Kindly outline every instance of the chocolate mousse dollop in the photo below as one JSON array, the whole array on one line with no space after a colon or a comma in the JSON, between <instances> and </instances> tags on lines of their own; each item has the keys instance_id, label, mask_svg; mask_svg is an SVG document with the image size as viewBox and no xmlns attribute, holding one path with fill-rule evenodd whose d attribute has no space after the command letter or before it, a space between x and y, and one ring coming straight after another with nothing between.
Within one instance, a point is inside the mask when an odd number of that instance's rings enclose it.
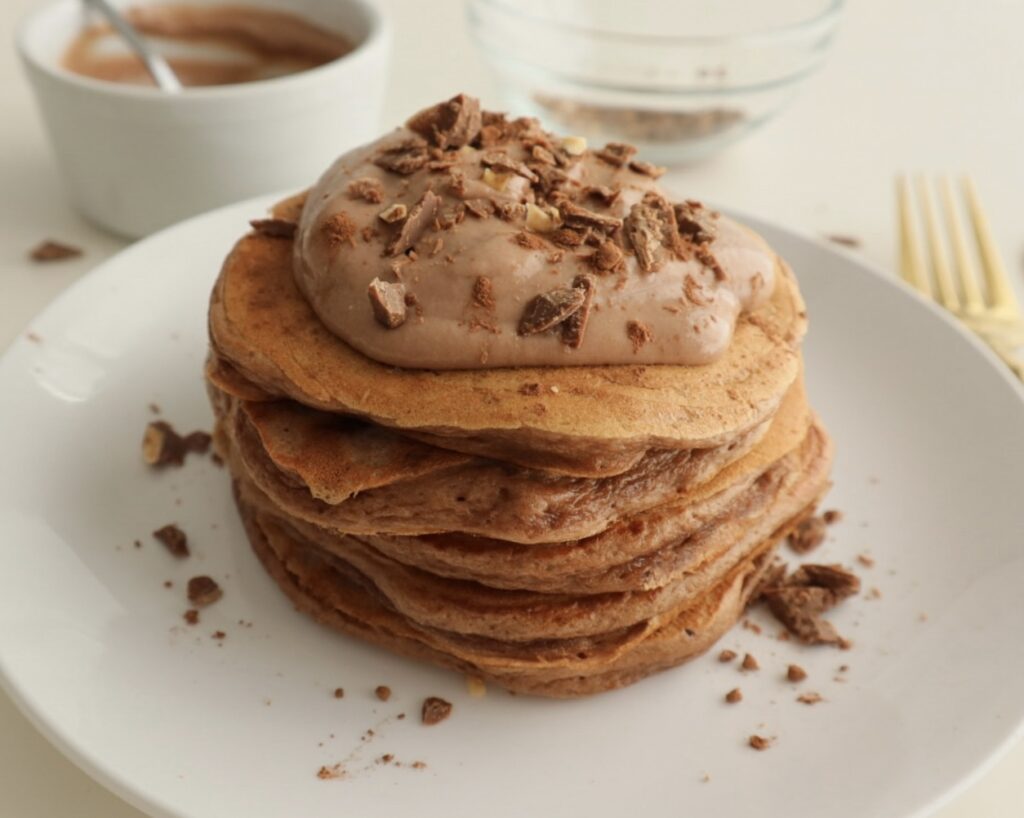
<instances>
[{"instance_id":1,"label":"chocolate mousse dollop","mask_svg":"<svg viewBox=\"0 0 1024 818\"><path fill-rule=\"evenodd\" d=\"M695 201L673 201L656 183L663 170L638 159L632 146L611 144L592 151L580 137L559 137L544 131L536 120L482 112L476 99L461 95L414 115L403 127L338 159L309 193L294 243L296 282L323 323L343 341L374 360L399 367L440 369L629 364L697 365L712 362L727 350L739 316L769 299L775 283L776 257L764 241L750 230Z\"/></svg>"}]
</instances>

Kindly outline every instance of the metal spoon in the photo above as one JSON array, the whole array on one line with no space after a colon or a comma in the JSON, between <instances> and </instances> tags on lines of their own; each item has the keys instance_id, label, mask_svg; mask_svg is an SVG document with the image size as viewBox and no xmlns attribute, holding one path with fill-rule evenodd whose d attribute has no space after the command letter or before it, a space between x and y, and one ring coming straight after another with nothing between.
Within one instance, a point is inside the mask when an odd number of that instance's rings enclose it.
<instances>
[{"instance_id":1,"label":"metal spoon","mask_svg":"<svg viewBox=\"0 0 1024 818\"><path fill-rule=\"evenodd\" d=\"M152 50L147 43L119 12L105 0L83 0L84 4L101 14L121 36L140 59L160 90L169 93L179 93L184 87L164 58Z\"/></svg>"}]
</instances>

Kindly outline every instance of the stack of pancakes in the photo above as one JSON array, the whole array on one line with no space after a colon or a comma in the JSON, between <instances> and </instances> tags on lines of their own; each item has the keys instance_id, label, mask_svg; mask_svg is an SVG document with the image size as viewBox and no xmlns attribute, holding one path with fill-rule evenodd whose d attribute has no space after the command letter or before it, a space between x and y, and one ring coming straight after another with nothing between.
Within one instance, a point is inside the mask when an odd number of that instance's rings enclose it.
<instances>
[{"instance_id":1,"label":"stack of pancakes","mask_svg":"<svg viewBox=\"0 0 1024 818\"><path fill-rule=\"evenodd\" d=\"M617 688L706 651L741 615L781 538L812 511L827 486L832 444L805 400L800 352L807 317L792 272L777 258L772 297L739 320L725 355L703 366L644 365L402 369L366 357L326 328L296 283L289 229L257 229L239 240L226 261L211 300L208 383L217 421L215 440L234 480L237 501L253 549L295 606L327 625L402 653L486 679L513 691L563 698ZM302 198L280 204L271 226L297 221Z\"/></svg>"}]
</instances>

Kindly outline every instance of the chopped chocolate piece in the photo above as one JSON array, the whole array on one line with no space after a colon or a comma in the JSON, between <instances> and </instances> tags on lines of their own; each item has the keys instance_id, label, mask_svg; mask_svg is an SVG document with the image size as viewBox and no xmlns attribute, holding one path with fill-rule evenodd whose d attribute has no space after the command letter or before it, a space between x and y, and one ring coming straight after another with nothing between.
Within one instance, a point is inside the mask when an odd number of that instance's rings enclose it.
<instances>
[{"instance_id":1,"label":"chopped chocolate piece","mask_svg":"<svg viewBox=\"0 0 1024 818\"><path fill-rule=\"evenodd\" d=\"M638 352L641 348L651 341L653 337L651 330L647 325L637 321L633 320L627 322L626 329L627 334L632 344L634 353Z\"/></svg>"},{"instance_id":2,"label":"chopped chocolate piece","mask_svg":"<svg viewBox=\"0 0 1024 818\"><path fill-rule=\"evenodd\" d=\"M434 725L448 718L452 710L452 704L442 698L430 696L424 700L421 713L421 719L423 724L428 725Z\"/></svg>"},{"instance_id":3,"label":"chopped chocolate piece","mask_svg":"<svg viewBox=\"0 0 1024 818\"><path fill-rule=\"evenodd\" d=\"M481 159L481 164L495 172L514 174L525 178L532 183L540 182L540 177L523 162L513 159L506 153L502 151L489 151L482 154Z\"/></svg>"},{"instance_id":4,"label":"chopped chocolate piece","mask_svg":"<svg viewBox=\"0 0 1024 818\"><path fill-rule=\"evenodd\" d=\"M494 205L491 200L482 198L465 199L464 204L467 211L477 218L484 219L489 217L494 211Z\"/></svg>"},{"instance_id":5,"label":"chopped chocolate piece","mask_svg":"<svg viewBox=\"0 0 1024 818\"><path fill-rule=\"evenodd\" d=\"M568 174L560 168L553 165L535 164L532 168L539 178L537 185L543 193L546 193L550 197L561 189L569 180Z\"/></svg>"},{"instance_id":6,"label":"chopped chocolate piece","mask_svg":"<svg viewBox=\"0 0 1024 818\"><path fill-rule=\"evenodd\" d=\"M389 329L395 329L399 327L405 322L407 315L406 297L405 286L401 283L386 282L374 277L368 288L368 295L375 318L383 326Z\"/></svg>"},{"instance_id":7,"label":"chopped chocolate piece","mask_svg":"<svg viewBox=\"0 0 1024 818\"><path fill-rule=\"evenodd\" d=\"M621 167L627 163L637 151L634 146L622 143L608 143L603 148L594 151L595 156L609 164L613 165L617 167Z\"/></svg>"},{"instance_id":8,"label":"chopped chocolate piece","mask_svg":"<svg viewBox=\"0 0 1024 818\"><path fill-rule=\"evenodd\" d=\"M773 743L773 739L756 735L751 735L748 740L749 746L758 751L764 751L771 747Z\"/></svg>"},{"instance_id":9,"label":"chopped chocolate piece","mask_svg":"<svg viewBox=\"0 0 1024 818\"><path fill-rule=\"evenodd\" d=\"M711 213L699 202L688 200L675 205L674 210L679 234L694 245L699 245L709 243L714 240L717 229L711 217Z\"/></svg>"},{"instance_id":10,"label":"chopped chocolate piece","mask_svg":"<svg viewBox=\"0 0 1024 818\"><path fill-rule=\"evenodd\" d=\"M392 224L403 220L407 217L408 213L407 207L401 203L394 203L380 212L377 217L382 221L388 224Z\"/></svg>"},{"instance_id":11,"label":"chopped chocolate piece","mask_svg":"<svg viewBox=\"0 0 1024 818\"><path fill-rule=\"evenodd\" d=\"M361 228L360 235L364 243L370 243L380 235L378 230L370 225L368 225Z\"/></svg>"},{"instance_id":12,"label":"chopped chocolate piece","mask_svg":"<svg viewBox=\"0 0 1024 818\"><path fill-rule=\"evenodd\" d=\"M437 231L449 230L464 220L467 209L465 203L459 202L447 208L440 209L434 219L433 228Z\"/></svg>"},{"instance_id":13,"label":"chopped chocolate piece","mask_svg":"<svg viewBox=\"0 0 1024 818\"><path fill-rule=\"evenodd\" d=\"M554 231L547 237L550 241L562 247L571 248L578 247L585 243L589 234L589 229L581 231L566 227Z\"/></svg>"},{"instance_id":14,"label":"chopped chocolate piece","mask_svg":"<svg viewBox=\"0 0 1024 818\"><path fill-rule=\"evenodd\" d=\"M355 238L358 228L345 211L340 211L324 221L321 228L325 235L329 246L334 250L344 244L348 244L353 247L355 246Z\"/></svg>"},{"instance_id":15,"label":"chopped chocolate piece","mask_svg":"<svg viewBox=\"0 0 1024 818\"><path fill-rule=\"evenodd\" d=\"M497 216L508 223L525 217L527 210L526 205L519 202L496 201L493 202Z\"/></svg>"},{"instance_id":16,"label":"chopped chocolate piece","mask_svg":"<svg viewBox=\"0 0 1024 818\"><path fill-rule=\"evenodd\" d=\"M788 681L796 683L805 680L807 677L807 673L801 666L790 664L787 669L787 677Z\"/></svg>"},{"instance_id":17,"label":"chopped chocolate piece","mask_svg":"<svg viewBox=\"0 0 1024 818\"><path fill-rule=\"evenodd\" d=\"M376 165L397 174L404 175L409 175L423 168L432 160L425 142L417 137L405 140L393 146L382 149L373 160Z\"/></svg>"},{"instance_id":18,"label":"chopped chocolate piece","mask_svg":"<svg viewBox=\"0 0 1024 818\"><path fill-rule=\"evenodd\" d=\"M705 266L711 269L717 281L724 281L727 277L725 272L718 261L716 256L708 249L706 245L699 245L694 252L694 256Z\"/></svg>"},{"instance_id":19,"label":"chopped chocolate piece","mask_svg":"<svg viewBox=\"0 0 1024 818\"><path fill-rule=\"evenodd\" d=\"M333 692L334 698L339 699L344 697L344 689L338 686Z\"/></svg>"},{"instance_id":20,"label":"chopped chocolate piece","mask_svg":"<svg viewBox=\"0 0 1024 818\"><path fill-rule=\"evenodd\" d=\"M737 655L734 651L727 649L721 651L718 655L718 661L723 663L727 663L733 661Z\"/></svg>"},{"instance_id":21,"label":"chopped chocolate piece","mask_svg":"<svg viewBox=\"0 0 1024 818\"><path fill-rule=\"evenodd\" d=\"M386 248L386 255L393 256L404 253L414 246L416 242L434 222L442 203L441 198L428 189L409 212L399 231Z\"/></svg>"},{"instance_id":22,"label":"chopped chocolate piece","mask_svg":"<svg viewBox=\"0 0 1024 818\"><path fill-rule=\"evenodd\" d=\"M741 669L745 671L756 671L760 669L759 664L756 659L751 653L745 654L741 664Z\"/></svg>"},{"instance_id":23,"label":"chopped chocolate piece","mask_svg":"<svg viewBox=\"0 0 1024 818\"><path fill-rule=\"evenodd\" d=\"M605 239L588 258L589 263L598 271L602 273L609 273L618 271L623 266L624 255L617 243L610 239Z\"/></svg>"},{"instance_id":24,"label":"chopped chocolate piece","mask_svg":"<svg viewBox=\"0 0 1024 818\"><path fill-rule=\"evenodd\" d=\"M646 161L634 160L629 163L629 168L634 172L657 179L667 172L667 168L655 165Z\"/></svg>"},{"instance_id":25,"label":"chopped chocolate piece","mask_svg":"<svg viewBox=\"0 0 1024 818\"><path fill-rule=\"evenodd\" d=\"M208 451L212 441L212 436L208 433L201 431L193 431L184 437L183 441L186 451L199 454L204 454Z\"/></svg>"},{"instance_id":26,"label":"chopped chocolate piece","mask_svg":"<svg viewBox=\"0 0 1024 818\"><path fill-rule=\"evenodd\" d=\"M573 349L579 348L583 341L591 310L593 298L596 287L596 282L593 276L585 274L574 277L572 284L573 289L582 291L584 295L583 301L579 308L562 322L562 341L569 347Z\"/></svg>"},{"instance_id":27,"label":"chopped chocolate piece","mask_svg":"<svg viewBox=\"0 0 1024 818\"><path fill-rule=\"evenodd\" d=\"M824 701L823 697L818 692L807 692L798 696L796 700L801 703L812 705Z\"/></svg>"},{"instance_id":28,"label":"chopped chocolate piece","mask_svg":"<svg viewBox=\"0 0 1024 818\"><path fill-rule=\"evenodd\" d=\"M183 618L186 623L191 626L198 624L199 620L199 611L194 609L189 609L183 614Z\"/></svg>"},{"instance_id":29,"label":"chopped chocolate piece","mask_svg":"<svg viewBox=\"0 0 1024 818\"><path fill-rule=\"evenodd\" d=\"M470 144L481 133L482 119L479 101L475 98L460 93L451 99L421 111L407 121L406 127L424 137L437 147L445 150Z\"/></svg>"},{"instance_id":30,"label":"chopped chocolate piece","mask_svg":"<svg viewBox=\"0 0 1024 818\"><path fill-rule=\"evenodd\" d=\"M482 308L489 310L493 310L495 303L493 292L493 287L491 279L485 276L478 276L474 283L472 295L473 304Z\"/></svg>"},{"instance_id":31,"label":"chopped chocolate piece","mask_svg":"<svg viewBox=\"0 0 1024 818\"><path fill-rule=\"evenodd\" d=\"M806 554L818 547L824 542L826 535L826 524L822 517L812 516L800 522L788 537L788 542L791 549L798 554Z\"/></svg>"},{"instance_id":32,"label":"chopped chocolate piece","mask_svg":"<svg viewBox=\"0 0 1024 818\"><path fill-rule=\"evenodd\" d=\"M549 246L543 238L536 234L524 231L521 231L512 237L513 241L520 246L526 249L535 250L548 250Z\"/></svg>"},{"instance_id":33,"label":"chopped chocolate piece","mask_svg":"<svg viewBox=\"0 0 1024 818\"><path fill-rule=\"evenodd\" d=\"M724 698L727 703L733 704L742 701L743 696L741 690L738 688L734 688L727 693Z\"/></svg>"},{"instance_id":34,"label":"chopped chocolate piece","mask_svg":"<svg viewBox=\"0 0 1024 818\"><path fill-rule=\"evenodd\" d=\"M168 524L153 532L153 537L163 544L172 555L179 558L184 558L189 556L190 552L187 543L187 538L184 532L175 524Z\"/></svg>"},{"instance_id":35,"label":"chopped chocolate piece","mask_svg":"<svg viewBox=\"0 0 1024 818\"><path fill-rule=\"evenodd\" d=\"M535 396L539 395L541 391L541 387L539 383L524 383L519 388L519 393L528 396Z\"/></svg>"},{"instance_id":36,"label":"chopped chocolate piece","mask_svg":"<svg viewBox=\"0 0 1024 818\"><path fill-rule=\"evenodd\" d=\"M40 262L49 262L63 260L80 256L84 253L80 248L53 240L44 240L30 251L29 256L33 261Z\"/></svg>"},{"instance_id":37,"label":"chopped chocolate piece","mask_svg":"<svg viewBox=\"0 0 1024 818\"><path fill-rule=\"evenodd\" d=\"M494 124L484 124L481 129L478 138L479 146L483 148L489 148L494 147L506 141L506 135L503 128Z\"/></svg>"},{"instance_id":38,"label":"chopped chocolate piece","mask_svg":"<svg viewBox=\"0 0 1024 818\"><path fill-rule=\"evenodd\" d=\"M394 754L390 753L386 753L377 758L377 764L387 764L394 760Z\"/></svg>"},{"instance_id":39,"label":"chopped chocolate piece","mask_svg":"<svg viewBox=\"0 0 1024 818\"><path fill-rule=\"evenodd\" d=\"M683 287L685 296L688 301L696 306L705 306L713 300L707 296L703 288L692 275L688 274L684 277Z\"/></svg>"},{"instance_id":40,"label":"chopped chocolate piece","mask_svg":"<svg viewBox=\"0 0 1024 818\"><path fill-rule=\"evenodd\" d=\"M189 579L187 587L187 598L195 606L199 608L205 607L219 600L224 593L217 582L207 575L201 575Z\"/></svg>"},{"instance_id":41,"label":"chopped chocolate piece","mask_svg":"<svg viewBox=\"0 0 1024 818\"><path fill-rule=\"evenodd\" d=\"M602 215L579 206L569 201L565 201L559 205L559 211L566 226L577 228L585 228L590 227L605 233L611 233L623 226L623 219Z\"/></svg>"},{"instance_id":42,"label":"chopped chocolate piece","mask_svg":"<svg viewBox=\"0 0 1024 818\"><path fill-rule=\"evenodd\" d=\"M518 334L523 335L531 335L544 332L556 326L579 310L586 299L586 293L583 289L574 287L565 287L555 289L535 297L526 305L518 326Z\"/></svg>"},{"instance_id":43,"label":"chopped chocolate piece","mask_svg":"<svg viewBox=\"0 0 1024 818\"><path fill-rule=\"evenodd\" d=\"M761 593L773 614L798 640L807 644L834 644L842 647L844 640L838 634L832 624L822 618L823 614L847 597L860 591L860 583L857 577L840 566L804 565L782 582L771 587L766 587Z\"/></svg>"},{"instance_id":44,"label":"chopped chocolate piece","mask_svg":"<svg viewBox=\"0 0 1024 818\"><path fill-rule=\"evenodd\" d=\"M250 220L249 224L257 234L272 238L293 239L298 226L296 222L279 218L262 218Z\"/></svg>"},{"instance_id":45,"label":"chopped chocolate piece","mask_svg":"<svg viewBox=\"0 0 1024 818\"><path fill-rule=\"evenodd\" d=\"M822 519L826 525L832 525L838 523L843 519L843 515L841 511L834 509L830 509L823 512Z\"/></svg>"},{"instance_id":46,"label":"chopped chocolate piece","mask_svg":"<svg viewBox=\"0 0 1024 818\"><path fill-rule=\"evenodd\" d=\"M391 696L391 689L387 686L381 685L376 687L374 693L377 698L382 701L388 701Z\"/></svg>"},{"instance_id":47,"label":"chopped chocolate piece","mask_svg":"<svg viewBox=\"0 0 1024 818\"><path fill-rule=\"evenodd\" d=\"M346 192L351 199L361 199L372 204L380 204L383 200L383 187L381 182L377 179L369 177L365 177L349 182L346 188Z\"/></svg>"},{"instance_id":48,"label":"chopped chocolate piece","mask_svg":"<svg viewBox=\"0 0 1024 818\"><path fill-rule=\"evenodd\" d=\"M583 197L596 199L606 206L611 206L618 198L620 194L620 189L602 185L598 186L588 186L583 189Z\"/></svg>"},{"instance_id":49,"label":"chopped chocolate piece","mask_svg":"<svg viewBox=\"0 0 1024 818\"><path fill-rule=\"evenodd\" d=\"M654 272L660 269L665 260L663 251L666 246L673 247L677 238L674 213L666 201L656 194L647 194L642 201L633 205L624 223L625 234L637 257L638 264L643 272Z\"/></svg>"},{"instance_id":50,"label":"chopped chocolate piece","mask_svg":"<svg viewBox=\"0 0 1024 818\"><path fill-rule=\"evenodd\" d=\"M844 246L855 249L860 247L862 243L860 239L853 236L838 234L830 234L825 236L831 242Z\"/></svg>"}]
</instances>

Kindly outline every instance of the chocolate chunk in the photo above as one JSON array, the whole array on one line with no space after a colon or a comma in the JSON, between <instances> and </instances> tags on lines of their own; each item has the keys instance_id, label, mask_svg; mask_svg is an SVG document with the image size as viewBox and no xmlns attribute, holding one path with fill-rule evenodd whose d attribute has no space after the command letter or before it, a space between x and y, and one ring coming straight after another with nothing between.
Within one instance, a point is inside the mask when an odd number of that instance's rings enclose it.
<instances>
[{"instance_id":1,"label":"chocolate chunk","mask_svg":"<svg viewBox=\"0 0 1024 818\"><path fill-rule=\"evenodd\" d=\"M517 221L525 217L527 209L526 205L520 202L498 201L494 201L493 203L497 216L504 221L509 222Z\"/></svg>"},{"instance_id":2,"label":"chocolate chunk","mask_svg":"<svg viewBox=\"0 0 1024 818\"><path fill-rule=\"evenodd\" d=\"M343 211L339 211L325 220L322 224L321 229L324 234L330 248L335 249L346 243L355 248L355 237L357 233L357 227L349 215Z\"/></svg>"},{"instance_id":3,"label":"chocolate chunk","mask_svg":"<svg viewBox=\"0 0 1024 818\"><path fill-rule=\"evenodd\" d=\"M620 189L602 185L600 186L588 186L584 188L583 193L585 197L597 199L606 206L611 206L618 198L620 194Z\"/></svg>"},{"instance_id":4,"label":"chocolate chunk","mask_svg":"<svg viewBox=\"0 0 1024 818\"><path fill-rule=\"evenodd\" d=\"M531 250L546 250L550 247L545 240L539 235L533 232L521 231L513 236L512 240L521 247Z\"/></svg>"},{"instance_id":5,"label":"chocolate chunk","mask_svg":"<svg viewBox=\"0 0 1024 818\"><path fill-rule=\"evenodd\" d=\"M524 163L513 159L506 153L502 151L489 151L482 154L480 163L498 173L511 173L525 178L532 183L540 182L540 177Z\"/></svg>"},{"instance_id":6,"label":"chocolate chunk","mask_svg":"<svg viewBox=\"0 0 1024 818\"><path fill-rule=\"evenodd\" d=\"M488 199L478 198L464 200L464 204L467 211L477 218L484 219L489 217L494 211L494 204Z\"/></svg>"},{"instance_id":7,"label":"chocolate chunk","mask_svg":"<svg viewBox=\"0 0 1024 818\"><path fill-rule=\"evenodd\" d=\"M423 724L428 725L434 725L446 719L450 716L452 709L452 705L447 701L438 697L431 696L424 700L421 713L421 719Z\"/></svg>"},{"instance_id":8,"label":"chocolate chunk","mask_svg":"<svg viewBox=\"0 0 1024 818\"><path fill-rule=\"evenodd\" d=\"M629 163L629 169L635 172L656 179L662 176L668 169L645 161L634 160Z\"/></svg>"},{"instance_id":9,"label":"chocolate chunk","mask_svg":"<svg viewBox=\"0 0 1024 818\"><path fill-rule=\"evenodd\" d=\"M58 261L81 256L83 252L80 248L60 242L52 240L44 240L32 249L29 254L30 259L37 262L47 262Z\"/></svg>"},{"instance_id":10,"label":"chocolate chunk","mask_svg":"<svg viewBox=\"0 0 1024 818\"><path fill-rule=\"evenodd\" d=\"M572 228L593 228L604 233L612 233L623 226L623 220L618 218L599 214L568 201L559 204L559 210L565 225Z\"/></svg>"},{"instance_id":11,"label":"chocolate chunk","mask_svg":"<svg viewBox=\"0 0 1024 818\"><path fill-rule=\"evenodd\" d=\"M394 173L402 175L410 175L425 167L432 158L427 148L426 142L418 137L404 140L394 145L382 148L374 158L374 164Z\"/></svg>"},{"instance_id":12,"label":"chocolate chunk","mask_svg":"<svg viewBox=\"0 0 1024 818\"><path fill-rule=\"evenodd\" d=\"M378 213L378 218L382 221L388 224L393 224L406 219L408 212L407 207L401 203L394 203Z\"/></svg>"},{"instance_id":13,"label":"chocolate chunk","mask_svg":"<svg viewBox=\"0 0 1024 818\"><path fill-rule=\"evenodd\" d=\"M787 669L787 680L795 683L803 681L807 678L807 672L801 667L794 664L790 664Z\"/></svg>"},{"instance_id":14,"label":"chocolate chunk","mask_svg":"<svg viewBox=\"0 0 1024 818\"><path fill-rule=\"evenodd\" d=\"M482 125L482 118L479 102L476 98L460 94L455 97L419 112L407 121L406 127L422 136L439 148L444 150L461 147L469 144L479 136Z\"/></svg>"},{"instance_id":15,"label":"chocolate chunk","mask_svg":"<svg viewBox=\"0 0 1024 818\"><path fill-rule=\"evenodd\" d=\"M602 273L612 273L622 268L624 257L623 252L616 242L606 238L588 258L589 263L598 271Z\"/></svg>"},{"instance_id":16,"label":"chocolate chunk","mask_svg":"<svg viewBox=\"0 0 1024 818\"><path fill-rule=\"evenodd\" d=\"M182 616L187 625L193 626L199 623L199 611L194 609L188 609Z\"/></svg>"},{"instance_id":17,"label":"chocolate chunk","mask_svg":"<svg viewBox=\"0 0 1024 818\"><path fill-rule=\"evenodd\" d=\"M518 326L518 334L526 336L544 332L556 326L579 310L587 298L584 289L573 287L564 287L555 289L535 297L526 305Z\"/></svg>"},{"instance_id":18,"label":"chocolate chunk","mask_svg":"<svg viewBox=\"0 0 1024 818\"><path fill-rule=\"evenodd\" d=\"M861 583L856 575L839 565L806 564L799 567L790 577L788 581L790 585L809 587L825 587L836 595L836 603L860 592Z\"/></svg>"},{"instance_id":19,"label":"chocolate chunk","mask_svg":"<svg viewBox=\"0 0 1024 818\"><path fill-rule=\"evenodd\" d=\"M653 335L649 327L641 322L633 320L627 322L626 332L632 344L634 353L638 352L639 350L653 339Z\"/></svg>"},{"instance_id":20,"label":"chocolate chunk","mask_svg":"<svg viewBox=\"0 0 1024 818\"><path fill-rule=\"evenodd\" d=\"M843 518L843 514L841 511L834 509L829 509L823 513L822 518L826 525L832 525L840 522Z\"/></svg>"},{"instance_id":21,"label":"chocolate chunk","mask_svg":"<svg viewBox=\"0 0 1024 818\"><path fill-rule=\"evenodd\" d=\"M333 691L334 698L339 699L343 698L345 694L343 688L339 687Z\"/></svg>"},{"instance_id":22,"label":"chocolate chunk","mask_svg":"<svg viewBox=\"0 0 1024 818\"><path fill-rule=\"evenodd\" d=\"M774 585L763 589L761 593L773 614L798 640L807 644L832 644L842 646L844 640L839 635L832 624L824 619L822 615L846 598L860 591L860 581L855 575L840 566L832 565L803 565L789 577Z\"/></svg>"},{"instance_id":23,"label":"chocolate chunk","mask_svg":"<svg viewBox=\"0 0 1024 818\"><path fill-rule=\"evenodd\" d=\"M548 237L551 242L561 247L572 248L578 247L584 244L589 234L589 229L585 230L577 230L566 227L551 232Z\"/></svg>"},{"instance_id":24,"label":"chocolate chunk","mask_svg":"<svg viewBox=\"0 0 1024 818\"><path fill-rule=\"evenodd\" d=\"M493 310L495 306L495 302L493 292L493 285L491 279L485 276L478 276L474 283L472 295L473 304L484 309Z\"/></svg>"},{"instance_id":25,"label":"chocolate chunk","mask_svg":"<svg viewBox=\"0 0 1024 818\"><path fill-rule=\"evenodd\" d=\"M428 189L409 212L400 229L386 249L386 255L394 256L405 252L410 249L435 221L442 202L441 198Z\"/></svg>"},{"instance_id":26,"label":"chocolate chunk","mask_svg":"<svg viewBox=\"0 0 1024 818\"><path fill-rule=\"evenodd\" d=\"M724 698L727 703L733 704L742 701L743 696L741 690L738 688L734 688L727 693Z\"/></svg>"},{"instance_id":27,"label":"chocolate chunk","mask_svg":"<svg viewBox=\"0 0 1024 818\"><path fill-rule=\"evenodd\" d=\"M373 310L374 316L381 325L389 329L395 329L399 327L406 321L407 311L405 286L401 283L386 282L374 277L368 288L368 296Z\"/></svg>"},{"instance_id":28,"label":"chocolate chunk","mask_svg":"<svg viewBox=\"0 0 1024 818\"><path fill-rule=\"evenodd\" d=\"M574 277L572 284L573 289L581 291L584 295L583 301L578 309L562 322L562 340L569 348L578 349L583 342L591 311L593 298L596 287L596 281L593 276L585 274Z\"/></svg>"},{"instance_id":29,"label":"chocolate chunk","mask_svg":"<svg viewBox=\"0 0 1024 818\"><path fill-rule=\"evenodd\" d=\"M531 155L533 159L545 165L556 165L556 159L554 154L547 148L538 144L534 144L531 149Z\"/></svg>"},{"instance_id":30,"label":"chocolate chunk","mask_svg":"<svg viewBox=\"0 0 1024 818\"><path fill-rule=\"evenodd\" d=\"M272 238L293 239L298 226L296 222L279 218L263 218L250 220L249 224L257 234Z\"/></svg>"},{"instance_id":31,"label":"chocolate chunk","mask_svg":"<svg viewBox=\"0 0 1024 818\"><path fill-rule=\"evenodd\" d=\"M760 669L759 664L756 659L752 654L745 654L741 664L741 669L747 671L756 671Z\"/></svg>"},{"instance_id":32,"label":"chocolate chunk","mask_svg":"<svg viewBox=\"0 0 1024 818\"><path fill-rule=\"evenodd\" d=\"M620 168L627 163L637 151L634 146L622 143L608 143L603 148L594 151L595 156L605 162Z\"/></svg>"},{"instance_id":33,"label":"chocolate chunk","mask_svg":"<svg viewBox=\"0 0 1024 818\"><path fill-rule=\"evenodd\" d=\"M748 740L749 746L758 751L762 751L766 750L772 746L773 742L772 738L768 738L757 735L751 735Z\"/></svg>"},{"instance_id":34,"label":"chocolate chunk","mask_svg":"<svg viewBox=\"0 0 1024 818\"><path fill-rule=\"evenodd\" d=\"M385 702L389 700L391 696L391 689L387 686L381 685L376 687L374 692L376 697L380 700Z\"/></svg>"},{"instance_id":35,"label":"chocolate chunk","mask_svg":"<svg viewBox=\"0 0 1024 818\"><path fill-rule=\"evenodd\" d=\"M153 537L163 544L172 555L178 558L184 558L189 556L190 552L187 543L187 538L184 532L175 524L168 524L157 530L152 533Z\"/></svg>"},{"instance_id":36,"label":"chocolate chunk","mask_svg":"<svg viewBox=\"0 0 1024 818\"><path fill-rule=\"evenodd\" d=\"M223 594L222 590L216 581L205 575L190 578L187 587L187 595L189 602L198 608L205 607L219 600Z\"/></svg>"},{"instance_id":37,"label":"chocolate chunk","mask_svg":"<svg viewBox=\"0 0 1024 818\"><path fill-rule=\"evenodd\" d=\"M377 179L369 177L364 177L349 182L346 188L346 192L349 197L353 199L361 199L372 204L380 204L383 200L383 187L381 182Z\"/></svg>"},{"instance_id":38,"label":"chocolate chunk","mask_svg":"<svg viewBox=\"0 0 1024 818\"><path fill-rule=\"evenodd\" d=\"M646 197L643 201L633 205L624 223L624 232L636 256L641 270L648 273L658 271L666 260L664 252L666 233L670 228L663 209Z\"/></svg>"},{"instance_id":39,"label":"chocolate chunk","mask_svg":"<svg viewBox=\"0 0 1024 818\"><path fill-rule=\"evenodd\" d=\"M733 661L737 656L736 652L726 649L721 651L718 655L718 661L723 663L727 663Z\"/></svg>"},{"instance_id":40,"label":"chocolate chunk","mask_svg":"<svg viewBox=\"0 0 1024 818\"><path fill-rule=\"evenodd\" d=\"M679 233L683 238L695 245L705 244L713 241L717 232L711 213L699 202L691 200L674 205L674 211Z\"/></svg>"},{"instance_id":41,"label":"chocolate chunk","mask_svg":"<svg viewBox=\"0 0 1024 818\"><path fill-rule=\"evenodd\" d=\"M827 532L827 527L823 518L816 516L811 516L800 522L788 537L788 542L791 549L798 554L806 554L818 547L824 542Z\"/></svg>"}]
</instances>

